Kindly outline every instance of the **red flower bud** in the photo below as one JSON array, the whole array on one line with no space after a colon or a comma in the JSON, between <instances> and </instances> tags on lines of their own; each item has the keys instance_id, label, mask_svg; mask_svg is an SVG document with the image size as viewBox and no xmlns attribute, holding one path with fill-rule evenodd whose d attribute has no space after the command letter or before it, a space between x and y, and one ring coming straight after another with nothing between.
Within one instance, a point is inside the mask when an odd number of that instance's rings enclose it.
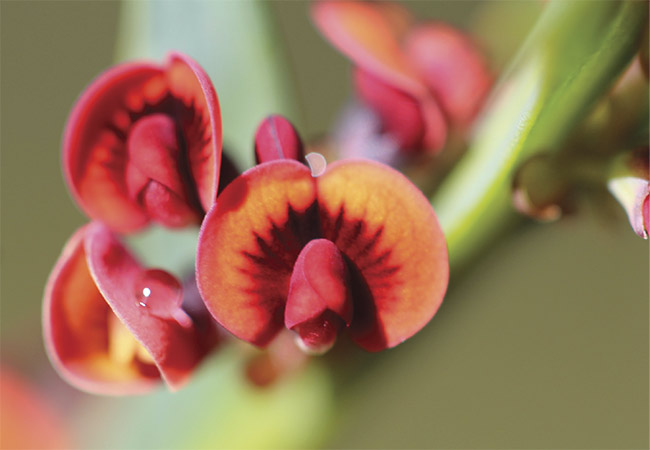
<instances>
[{"instance_id":1,"label":"red flower bud","mask_svg":"<svg viewBox=\"0 0 650 450\"><path fill-rule=\"evenodd\" d=\"M271 115L262 121L258 127L255 136L255 152L257 164L278 159L292 159L303 163L304 153L303 144L297 132L291 123L286 119L279 115Z\"/></svg>"}]
</instances>

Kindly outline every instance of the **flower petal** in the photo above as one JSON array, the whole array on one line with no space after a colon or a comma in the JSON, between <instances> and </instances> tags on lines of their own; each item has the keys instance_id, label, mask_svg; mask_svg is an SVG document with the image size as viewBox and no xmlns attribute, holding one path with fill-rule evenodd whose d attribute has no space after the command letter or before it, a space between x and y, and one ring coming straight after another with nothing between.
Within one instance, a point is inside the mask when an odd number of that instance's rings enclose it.
<instances>
[{"instance_id":1,"label":"flower petal","mask_svg":"<svg viewBox=\"0 0 650 450\"><path fill-rule=\"evenodd\" d=\"M284 325L284 307L294 264L302 248L311 240L318 237L319 226L315 198L315 182L306 166L291 160L277 160L261 164L245 172L226 187L215 206L207 213L200 232L197 256L197 284L208 309L219 323L239 338L260 346L267 344Z\"/></svg>"},{"instance_id":2,"label":"flower petal","mask_svg":"<svg viewBox=\"0 0 650 450\"><path fill-rule=\"evenodd\" d=\"M318 194L323 238L331 240L350 261L352 280L352 293L355 309L349 330L354 341L367 350L374 351L395 346L419 331L433 316L441 304L447 287L449 267L445 239L432 208L421 192L400 173L384 165L368 161L340 161L330 165L327 172L318 179Z\"/></svg>"},{"instance_id":3,"label":"flower petal","mask_svg":"<svg viewBox=\"0 0 650 450\"><path fill-rule=\"evenodd\" d=\"M460 31L441 23L421 25L411 30L405 41L405 53L413 65L419 72L441 105L451 122L466 126L475 116L493 82L483 57L470 39Z\"/></svg>"},{"instance_id":4,"label":"flower petal","mask_svg":"<svg viewBox=\"0 0 650 450\"><path fill-rule=\"evenodd\" d=\"M358 94L363 101L379 115L384 130L397 141L399 147L406 150L420 150L424 148L432 152L440 150L445 144L447 133L447 125L442 113L433 99L429 97L423 97L419 101L403 91L394 88L368 72L360 69L355 72L355 82Z\"/></svg>"},{"instance_id":5,"label":"flower petal","mask_svg":"<svg viewBox=\"0 0 650 450\"><path fill-rule=\"evenodd\" d=\"M281 115L271 115L262 121L257 130L255 136L255 151L257 163L267 162L278 159L292 159L300 162L304 162L304 147L299 135L291 123Z\"/></svg>"},{"instance_id":6,"label":"flower petal","mask_svg":"<svg viewBox=\"0 0 650 450\"><path fill-rule=\"evenodd\" d=\"M46 348L54 365L64 378L78 388L93 393L119 395L145 393L158 385L162 376L172 390L178 389L187 379L195 367L215 343L212 335L213 329L197 329L187 315L181 312L186 321L183 326L176 320L151 314L138 304L135 285L143 270L105 225L96 222L87 225L78 230L67 244L49 279L44 298L44 331Z\"/></svg>"},{"instance_id":7,"label":"flower petal","mask_svg":"<svg viewBox=\"0 0 650 450\"><path fill-rule=\"evenodd\" d=\"M349 57L356 65L378 77L390 85L417 97L426 96L426 88L419 78L418 74L403 54L398 41L398 35L403 26L396 24L402 20L395 21L386 17L385 10L370 3L345 1L321 1L314 4L312 10L312 17L316 25L326 38L340 51Z\"/></svg>"}]
</instances>

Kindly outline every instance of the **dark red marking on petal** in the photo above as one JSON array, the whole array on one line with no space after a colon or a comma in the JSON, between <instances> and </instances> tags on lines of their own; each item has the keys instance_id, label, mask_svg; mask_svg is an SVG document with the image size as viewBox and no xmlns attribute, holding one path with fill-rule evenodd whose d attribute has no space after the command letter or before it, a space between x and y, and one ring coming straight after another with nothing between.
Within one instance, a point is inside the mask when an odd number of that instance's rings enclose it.
<instances>
[{"instance_id":1,"label":"dark red marking on petal","mask_svg":"<svg viewBox=\"0 0 650 450\"><path fill-rule=\"evenodd\" d=\"M304 147L299 135L291 123L285 117L278 115L271 115L262 121L258 127L255 136L255 152L257 164L278 159L292 159L300 162L304 162Z\"/></svg>"}]
</instances>

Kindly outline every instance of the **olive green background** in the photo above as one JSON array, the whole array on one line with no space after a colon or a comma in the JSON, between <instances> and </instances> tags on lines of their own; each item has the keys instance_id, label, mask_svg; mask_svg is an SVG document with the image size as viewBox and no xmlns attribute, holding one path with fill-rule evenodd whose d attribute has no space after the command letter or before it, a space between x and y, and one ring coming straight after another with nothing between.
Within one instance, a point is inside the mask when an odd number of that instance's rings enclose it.
<instances>
[{"instance_id":1,"label":"olive green background","mask_svg":"<svg viewBox=\"0 0 650 450\"><path fill-rule=\"evenodd\" d=\"M579 214L552 225L529 225L500 242L472 266L452 277L450 291L439 313L423 332L396 349L372 357L372 368L339 389L339 412L326 447L457 448L648 448L648 316L648 244L634 235L621 212L608 203L600 210L585 208ZM1 363L22 372L49 394L55 403L77 394L60 380L47 362L42 343L40 309L45 281L65 241L85 220L68 194L60 167L60 141L66 117L76 97L90 80L112 63L119 4L115 2L0 2L1 14L1 355ZM267 5L278 24L302 110L304 134L312 138L326 132L349 93L349 63L324 42L310 24L304 2L280 2ZM420 2L413 6L429 16L445 17L458 22L471 13L473 3Z\"/></svg>"}]
</instances>

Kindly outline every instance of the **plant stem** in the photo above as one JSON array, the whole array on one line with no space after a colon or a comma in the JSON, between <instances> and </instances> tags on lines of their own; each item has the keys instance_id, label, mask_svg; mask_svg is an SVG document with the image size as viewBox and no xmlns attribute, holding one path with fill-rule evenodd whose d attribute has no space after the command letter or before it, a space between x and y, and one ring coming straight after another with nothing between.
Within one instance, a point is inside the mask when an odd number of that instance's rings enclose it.
<instances>
[{"instance_id":1,"label":"plant stem","mask_svg":"<svg viewBox=\"0 0 650 450\"><path fill-rule=\"evenodd\" d=\"M573 128L588 112L598 98L605 93L638 50L648 15L648 3L639 1L598 2L555 0L549 4L512 64L501 79L478 122L467 153L439 188L432 201L447 237L452 268L462 265L484 247L517 218L511 204L511 181L514 171L521 162L540 151L555 151Z\"/></svg>"}]
</instances>

